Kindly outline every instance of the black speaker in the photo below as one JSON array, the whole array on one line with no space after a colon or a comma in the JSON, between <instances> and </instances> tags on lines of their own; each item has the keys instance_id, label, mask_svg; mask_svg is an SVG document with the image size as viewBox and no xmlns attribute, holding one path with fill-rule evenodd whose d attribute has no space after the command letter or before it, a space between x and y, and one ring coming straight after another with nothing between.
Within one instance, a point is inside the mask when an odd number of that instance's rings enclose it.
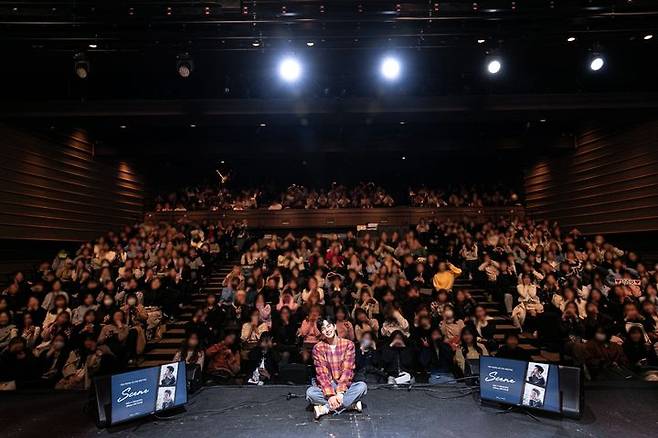
<instances>
[{"instance_id":1,"label":"black speaker","mask_svg":"<svg viewBox=\"0 0 658 438\"><path fill-rule=\"evenodd\" d=\"M572 418L579 418L583 415L584 397L582 371L580 368L564 366L559 366L559 382L561 397L561 409L564 416Z\"/></svg>"},{"instance_id":2,"label":"black speaker","mask_svg":"<svg viewBox=\"0 0 658 438\"><path fill-rule=\"evenodd\" d=\"M110 426L111 418L111 383L110 376L102 376L95 379L93 383L92 388L95 396L96 406L95 415L96 413L96 423L99 428Z\"/></svg>"}]
</instances>

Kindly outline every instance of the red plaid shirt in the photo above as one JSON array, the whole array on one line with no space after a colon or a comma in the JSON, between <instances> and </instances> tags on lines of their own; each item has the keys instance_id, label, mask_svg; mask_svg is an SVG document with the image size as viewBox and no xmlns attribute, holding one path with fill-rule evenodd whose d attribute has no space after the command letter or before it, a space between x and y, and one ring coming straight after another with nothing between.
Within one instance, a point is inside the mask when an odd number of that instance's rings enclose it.
<instances>
[{"instance_id":1,"label":"red plaid shirt","mask_svg":"<svg viewBox=\"0 0 658 438\"><path fill-rule=\"evenodd\" d=\"M350 385L354 376L355 360L355 347L353 342L342 338L338 338L336 346L333 350L327 342L320 342L313 347L312 353L316 371L316 379L325 396L333 396L337 392L344 393ZM331 382L336 382L337 386L335 392Z\"/></svg>"}]
</instances>

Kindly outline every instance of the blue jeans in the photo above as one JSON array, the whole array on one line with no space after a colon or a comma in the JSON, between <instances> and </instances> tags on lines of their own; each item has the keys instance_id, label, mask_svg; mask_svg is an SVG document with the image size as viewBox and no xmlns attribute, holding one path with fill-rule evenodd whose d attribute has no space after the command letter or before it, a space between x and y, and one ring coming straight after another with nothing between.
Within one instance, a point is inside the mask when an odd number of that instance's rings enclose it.
<instances>
[{"instance_id":1,"label":"blue jeans","mask_svg":"<svg viewBox=\"0 0 658 438\"><path fill-rule=\"evenodd\" d=\"M338 414L361 399L367 392L367 386L365 382L353 382L343 395L343 401L337 412ZM321 388L317 386L310 386L306 392L306 400L315 405L326 405L329 409L328 400L324 395ZM337 386L337 383L332 381L332 386L335 390Z\"/></svg>"}]
</instances>

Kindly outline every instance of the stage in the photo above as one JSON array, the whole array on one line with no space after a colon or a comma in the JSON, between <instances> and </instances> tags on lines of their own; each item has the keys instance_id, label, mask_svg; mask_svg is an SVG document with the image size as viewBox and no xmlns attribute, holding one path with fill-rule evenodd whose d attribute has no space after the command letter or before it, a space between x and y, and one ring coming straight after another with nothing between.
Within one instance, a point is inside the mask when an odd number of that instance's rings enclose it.
<instances>
[{"instance_id":1,"label":"stage","mask_svg":"<svg viewBox=\"0 0 658 438\"><path fill-rule=\"evenodd\" d=\"M502 409L480 405L475 394L468 394L467 387L405 390L372 387L366 395L364 412L323 417L320 421L314 421L311 412L306 410L305 388L300 386L250 387L207 387L192 395L186 409L168 418L149 417L106 429L98 429L85 411L87 393L52 393L0 394L0 423L3 437L43 437L132 436L157 438L191 436L196 438L224 436L234 438L243 437L288 436L377 437L488 437L492 435L510 437L599 437L610 436L643 437L655 436L658 385L638 382L617 382L608 384L587 385L585 395L585 411L581 421L541 415L537 421L520 412L502 413Z\"/></svg>"}]
</instances>

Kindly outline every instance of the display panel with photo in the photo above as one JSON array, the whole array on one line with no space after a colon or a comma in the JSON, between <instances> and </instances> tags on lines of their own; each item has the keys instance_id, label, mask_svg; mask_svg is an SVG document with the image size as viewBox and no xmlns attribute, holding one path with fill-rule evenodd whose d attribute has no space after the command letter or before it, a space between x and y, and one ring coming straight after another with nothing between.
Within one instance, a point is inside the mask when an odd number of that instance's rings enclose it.
<instances>
[{"instance_id":1,"label":"display panel with photo","mask_svg":"<svg viewBox=\"0 0 658 438\"><path fill-rule=\"evenodd\" d=\"M176 389L175 385L170 387L159 387L158 391L156 403L156 411L159 411L169 409L175 406L175 401Z\"/></svg>"},{"instance_id":2,"label":"display panel with photo","mask_svg":"<svg viewBox=\"0 0 658 438\"><path fill-rule=\"evenodd\" d=\"M178 369L178 363L172 363L161 366L160 371L159 386L176 386L177 377Z\"/></svg>"},{"instance_id":3,"label":"display panel with photo","mask_svg":"<svg viewBox=\"0 0 658 438\"><path fill-rule=\"evenodd\" d=\"M545 395L545 388L529 384L526 384L524 390L522 402L522 405L530 407L539 409L543 407Z\"/></svg>"},{"instance_id":4,"label":"display panel with photo","mask_svg":"<svg viewBox=\"0 0 658 438\"><path fill-rule=\"evenodd\" d=\"M548 380L549 365L541 363L529 362L527 368L525 381L529 384L540 387L545 388Z\"/></svg>"}]
</instances>

